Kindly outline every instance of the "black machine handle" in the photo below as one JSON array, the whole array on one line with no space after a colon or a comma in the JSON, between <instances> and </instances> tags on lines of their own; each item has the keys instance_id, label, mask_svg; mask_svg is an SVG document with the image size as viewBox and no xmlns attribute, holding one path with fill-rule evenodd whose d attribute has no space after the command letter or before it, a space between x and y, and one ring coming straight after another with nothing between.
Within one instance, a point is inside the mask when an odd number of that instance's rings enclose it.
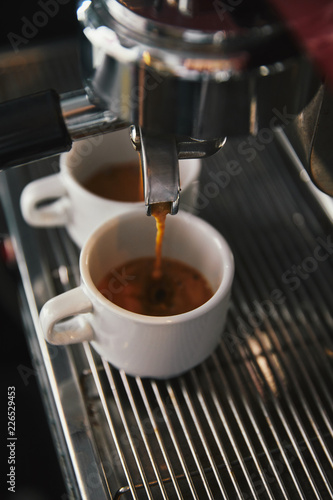
<instances>
[{"instance_id":1,"label":"black machine handle","mask_svg":"<svg viewBox=\"0 0 333 500\"><path fill-rule=\"evenodd\" d=\"M53 90L49 90L8 101L0 104L0 170L64 152L71 148L72 141L65 124L62 114L59 95Z\"/></svg>"}]
</instances>

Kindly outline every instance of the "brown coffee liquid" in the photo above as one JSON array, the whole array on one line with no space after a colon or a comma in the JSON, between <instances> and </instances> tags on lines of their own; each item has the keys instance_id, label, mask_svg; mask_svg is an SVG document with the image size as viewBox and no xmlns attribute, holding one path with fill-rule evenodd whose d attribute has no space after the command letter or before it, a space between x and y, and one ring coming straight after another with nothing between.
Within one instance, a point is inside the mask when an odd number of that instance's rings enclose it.
<instances>
[{"instance_id":1,"label":"brown coffee liquid","mask_svg":"<svg viewBox=\"0 0 333 500\"><path fill-rule=\"evenodd\" d=\"M155 257L146 257L132 260L112 271L98 284L98 288L103 295L117 305L127 310L140 314L152 316L170 316L184 313L199 307L212 297L213 293L211 288L206 279L195 269L182 262L167 258L162 258L159 278L154 277Z\"/></svg>"},{"instance_id":2,"label":"brown coffee liquid","mask_svg":"<svg viewBox=\"0 0 333 500\"><path fill-rule=\"evenodd\" d=\"M199 307L212 297L213 293L211 288L206 279L195 269L182 262L168 258L162 258L162 247L165 228L166 217L171 211L171 202L155 203L151 207L151 214L156 220L155 258L151 257L141 258L130 261L111 271L97 286L101 293L112 302L126 310L140 314L151 316L170 316L184 313Z\"/></svg>"},{"instance_id":3,"label":"brown coffee liquid","mask_svg":"<svg viewBox=\"0 0 333 500\"><path fill-rule=\"evenodd\" d=\"M129 202L138 202L144 200L143 189L143 185L140 164L136 161L114 164L104 168L96 172L86 180L83 182L83 186L92 193L100 197L116 201Z\"/></svg>"},{"instance_id":4,"label":"brown coffee liquid","mask_svg":"<svg viewBox=\"0 0 333 500\"><path fill-rule=\"evenodd\" d=\"M165 229L166 216L170 213L171 209L171 202L161 202L151 205L151 215L155 218L156 224L156 231L157 229L155 244L155 263L153 273L153 277L157 279L161 277L162 272L161 268L162 256L162 247Z\"/></svg>"}]
</instances>

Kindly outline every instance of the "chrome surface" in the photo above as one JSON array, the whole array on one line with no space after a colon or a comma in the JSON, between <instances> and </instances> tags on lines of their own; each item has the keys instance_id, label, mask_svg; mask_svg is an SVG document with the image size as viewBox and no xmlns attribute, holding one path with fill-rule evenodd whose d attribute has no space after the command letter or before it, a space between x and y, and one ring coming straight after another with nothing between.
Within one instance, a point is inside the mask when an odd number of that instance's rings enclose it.
<instances>
[{"instance_id":1,"label":"chrome surface","mask_svg":"<svg viewBox=\"0 0 333 500\"><path fill-rule=\"evenodd\" d=\"M158 203L170 203L170 211L171 215L175 215L178 211L180 186L179 169L177 149L174 137L159 135L155 136L140 129L140 137L139 141L140 147L139 152L141 160L143 178L144 196L147 215L151 215L152 205Z\"/></svg>"},{"instance_id":2,"label":"chrome surface","mask_svg":"<svg viewBox=\"0 0 333 500\"><path fill-rule=\"evenodd\" d=\"M324 192L333 197L333 159L331 149L331 132L333 124L333 101L331 89L327 87L323 84L309 104L297 118L288 131L288 137L310 175L314 183Z\"/></svg>"},{"instance_id":3,"label":"chrome surface","mask_svg":"<svg viewBox=\"0 0 333 500\"><path fill-rule=\"evenodd\" d=\"M215 154L226 142L227 138L209 141L178 139L171 135L152 134L148 131L144 131L139 127L132 125L130 129L130 136L134 149L139 152L141 160L145 204L147 215L151 215L151 208L154 203L171 203L170 214L174 215L178 212L179 206L180 180L179 177L179 166L178 159L204 158Z\"/></svg>"},{"instance_id":4,"label":"chrome surface","mask_svg":"<svg viewBox=\"0 0 333 500\"><path fill-rule=\"evenodd\" d=\"M89 97L83 89L73 91L60 95L60 103L63 117L68 131L72 140L78 140L87 137L100 134L105 133L126 127L128 125L120 120L109 111L104 109L99 108L90 102Z\"/></svg>"},{"instance_id":5,"label":"chrome surface","mask_svg":"<svg viewBox=\"0 0 333 500\"><path fill-rule=\"evenodd\" d=\"M58 420L62 435L63 453L76 481L73 497L87 499L242 499L331 499L333 495L332 467L333 463L333 316L333 253L332 200L320 197L301 172L287 142L271 140L249 158L250 142L245 138L247 149L238 142L229 140L218 155L205 159L196 207L199 215L216 227L229 241L235 256L236 273L228 321L220 345L207 361L184 376L162 382L129 377L114 369L92 350L89 344L61 347L46 345L38 321L38 313L45 300L78 284L78 250L64 230L31 228L24 224L19 209L19 196L24 186L32 179L53 172L58 166L53 158L0 173L0 187L14 244L33 328L30 333L38 344L36 355L37 372L46 371L49 398L54 402L50 420ZM3 65L1 95L27 91L25 85L46 87L52 83L61 93L77 88L76 59L70 51L29 52L31 65L19 64L7 70ZM35 68L33 81L21 77Z\"/></svg>"},{"instance_id":6,"label":"chrome surface","mask_svg":"<svg viewBox=\"0 0 333 500\"><path fill-rule=\"evenodd\" d=\"M276 122L275 110L282 112L283 105L291 113L299 113L318 87L319 82L307 60L300 55L292 40L280 24L273 21L271 15L264 17L251 8L247 18L242 11L246 4L222 14L218 3L196 15L199 26L190 27L174 24L168 8L154 10L152 2L127 2L123 4L115 0L86 1L82 0L78 9L78 18L82 26L81 54L84 83L92 101L109 110L121 120L139 126L151 132L209 141L215 139L256 132L260 128L270 126L272 118ZM208 14L210 21L204 29L201 25ZM168 7L167 2L160 2L163 7ZM188 20L190 16L181 16Z\"/></svg>"},{"instance_id":7,"label":"chrome surface","mask_svg":"<svg viewBox=\"0 0 333 500\"><path fill-rule=\"evenodd\" d=\"M268 132L280 125L284 125L284 114L296 116L309 101L319 86L319 82L307 60L299 52L288 32L265 3L259 5L238 2L230 9L226 9L217 2L192 2L93 0L80 0L76 15L82 27L81 56L85 90L93 106L107 110L116 122L139 127L158 142L168 136L172 144L177 144L179 157L182 153L199 157L207 156L228 137L257 134L260 129L268 128ZM143 156L147 211L150 212L150 197L157 201L174 203L173 213L177 212L177 180L172 180L177 169L175 160L155 166L150 163L148 180L147 159ZM159 182L163 176L166 182Z\"/></svg>"},{"instance_id":8,"label":"chrome surface","mask_svg":"<svg viewBox=\"0 0 333 500\"><path fill-rule=\"evenodd\" d=\"M174 136L157 135L144 131L139 127L132 125L130 128L130 136L134 149L139 152L141 160L145 204L147 215L151 215L152 204L157 203L171 203L170 214L174 215L178 212L179 206L179 195L180 189L179 168L178 159L204 158L216 153L226 143L226 138L219 140L206 141L179 139L177 142Z\"/></svg>"}]
</instances>

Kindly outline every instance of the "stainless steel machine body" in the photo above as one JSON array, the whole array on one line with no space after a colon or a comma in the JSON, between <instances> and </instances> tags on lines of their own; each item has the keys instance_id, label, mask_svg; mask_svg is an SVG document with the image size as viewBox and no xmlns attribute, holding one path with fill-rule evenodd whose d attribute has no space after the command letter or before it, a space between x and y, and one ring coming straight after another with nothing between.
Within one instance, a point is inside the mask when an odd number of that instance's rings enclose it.
<instances>
[{"instance_id":1,"label":"stainless steel machine body","mask_svg":"<svg viewBox=\"0 0 333 500\"><path fill-rule=\"evenodd\" d=\"M304 54L268 2L242 2L235 0L233 7L222 12L219 2L155 2L151 0L127 2L116 0L81 0L76 12L81 26L81 82L73 93L58 96L52 91L1 104L0 116L11 116L10 120L0 120L0 166L3 168L68 150L73 140L131 125L133 144L141 156L147 211L150 215L150 205L159 202L171 202L171 214L177 213L179 201L179 185L178 158L207 157L217 152L229 138L250 135L263 141L268 140L275 129L298 116L316 94L321 82ZM299 137L307 140L307 149L314 133L313 129ZM310 114L305 114L301 126L305 123L314 127L316 122L307 118ZM315 110L311 107L311 116L316 116L320 107Z\"/></svg>"},{"instance_id":2,"label":"stainless steel machine body","mask_svg":"<svg viewBox=\"0 0 333 500\"><path fill-rule=\"evenodd\" d=\"M110 111L122 123L133 124L133 143L141 154L144 177L146 205L149 213L151 203L167 201L172 202L172 214L178 210L179 189L178 158L205 157L219 150L228 138L250 134L255 135L266 127L272 129L282 124L283 115L296 116L311 99L320 84L312 66L297 48L290 34L267 3L249 3L236 2L235 7L221 14L221 6L215 2L195 2L184 8L181 3L143 1L123 2L115 0L84 1L79 4L78 18L83 27L82 54L83 79L90 102Z\"/></svg>"}]
</instances>

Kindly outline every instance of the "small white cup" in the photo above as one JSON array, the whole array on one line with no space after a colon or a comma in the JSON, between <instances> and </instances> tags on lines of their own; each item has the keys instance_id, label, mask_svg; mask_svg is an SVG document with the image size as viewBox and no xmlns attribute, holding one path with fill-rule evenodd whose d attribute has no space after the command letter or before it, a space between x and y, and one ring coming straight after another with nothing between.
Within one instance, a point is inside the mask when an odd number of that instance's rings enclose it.
<instances>
[{"instance_id":1,"label":"small white cup","mask_svg":"<svg viewBox=\"0 0 333 500\"><path fill-rule=\"evenodd\" d=\"M138 154L132 147L128 128L121 130L79 141L74 144L70 152L60 155L60 172L31 182L26 186L22 192L20 201L23 218L29 224L36 227L44 227L65 226L69 234L76 244L81 247L91 233L102 223L113 217L136 208L144 212L144 202L123 202L106 199L89 192L82 184L90 175L107 166L132 161L138 161ZM198 158L190 160L179 160L181 186L180 207L192 212L197 192L197 183L201 168L201 162ZM52 203L46 204L51 199Z\"/></svg>"},{"instance_id":2,"label":"small white cup","mask_svg":"<svg viewBox=\"0 0 333 500\"><path fill-rule=\"evenodd\" d=\"M156 317L138 314L126 310L109 301L96 287L105 275L132 259L154 256L156 231L154 219L136 210L112 219L102 225L89 237L80 254L81 285L51 299L43 306L40 315L41 324L47 342L59 345L90 341L95 350L113 365L131 375L144 377L167 378L178 375L197 365L209 356L219 343L225 324L234 272L233 255L225 239L210 225L194 215L180 211L177 215L168 216L163 244L163 256L183 261L203 274L213 288L213 296L205 303L196 309L174 316ZM121 276L117 285L126 287L126 276Z\"/></svg>"}]
</instances>

